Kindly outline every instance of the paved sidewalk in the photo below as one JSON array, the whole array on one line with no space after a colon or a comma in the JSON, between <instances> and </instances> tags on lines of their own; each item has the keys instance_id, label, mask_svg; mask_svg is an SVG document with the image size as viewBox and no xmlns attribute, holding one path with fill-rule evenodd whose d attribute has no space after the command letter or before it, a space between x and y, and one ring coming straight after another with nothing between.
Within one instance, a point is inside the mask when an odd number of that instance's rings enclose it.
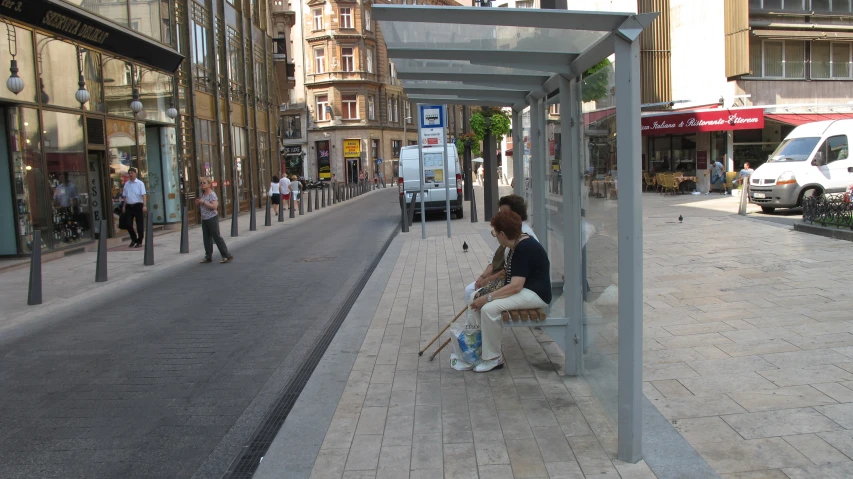
<instances>
[{"instance_id":1,"label":"paved sidewalk","mask_svg":"<svg viewBox=\"0 0 853 479\"><path fill-rule=\"evenodd\" d=\"M421 240L419 223L396 239L384 289L379 287L373 306L364 310L364 339L348 364L338 355L325 366L345 370L339 385L323 387L323 397L334 403L328 417L314 416L310 429L319 439L306 435L289 442L291 449L273 447L256 477L367 478L656 477L712 477L699 464L694 473L670 468L667 456L698 453L722 477L729 479L853 477L853 244L792 231L788 226L737 215L737 198L716 196L662 196L644 193L645 310L644 394L655 407L646 410L645 443L656 464L625 464L615 459L615 428L583 378L565 378L554 373L563 359L546 337L530 329L505 329L503 342L508 368L481 375L450 370L447 350L432 362L416 353L462 307L461 288L482 270L493 248L486 222L453 221L453 239L447 240L444 221L429 221L427 240ZM659 440L670 427L681 431L677 441ZM602 344L617 341L615 332L592 339ZM462 254L463 240L472 248Z\"/></svg>"},{"instance_id":2,"label":"paved sidewalk","mask_svg":"<svg viewBox=\"0 0 853 479\"><path fill-rule=\"evenodd\" d=\"M0 311L0 338L4 338L4 332L18 326L35 327L38 320L46 319L53 312L66 310L98 295L116 293L129 284L155 280L172 268L201 260L204 254L201 227L191 227L189 234L190 254L180 254L180 229L154 235L154 250L155 266L143 266L144 248L130 250L124 246L112 247L108 252L108 281L104 283L95 283L97 252L85 252L47 262L42 264L43 290L43 305L27 306L29 267L0 270L0 304L4 305ZM285 228L297 227L309 217L323 214L344 204L351 204L360 200L362 196L309 213L300 216L297 210L295 218L290 219L286 210L284 222L279 223L276 216L272 214L272 226L264 227L265 209L257 210L257 231L249 231L249 217L247 213L238 217L239 237L230 237L231 218L223 220L220 224L221 232L230 250L253 242L262 237L280 232ZM214 259L218 262L219 254L214 245Z\"/></svg>"}]
</instances>

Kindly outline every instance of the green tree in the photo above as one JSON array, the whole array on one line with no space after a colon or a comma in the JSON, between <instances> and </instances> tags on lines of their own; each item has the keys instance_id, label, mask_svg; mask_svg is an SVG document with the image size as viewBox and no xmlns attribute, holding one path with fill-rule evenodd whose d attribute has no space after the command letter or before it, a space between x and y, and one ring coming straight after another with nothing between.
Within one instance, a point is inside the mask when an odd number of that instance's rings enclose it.
<instances>
[{"instance_id":1,"label":"green tree","mask_svg":"<svg viewBox=\"0 0 853 479\"><path fill-rule=\"evenodd\" d=\"M610 79L609 75L611 62L606 58L600 62L587 70L582 76L582 101L587 102L598 100L604 97L609 93Z\"/></svg>"}]
</instances>

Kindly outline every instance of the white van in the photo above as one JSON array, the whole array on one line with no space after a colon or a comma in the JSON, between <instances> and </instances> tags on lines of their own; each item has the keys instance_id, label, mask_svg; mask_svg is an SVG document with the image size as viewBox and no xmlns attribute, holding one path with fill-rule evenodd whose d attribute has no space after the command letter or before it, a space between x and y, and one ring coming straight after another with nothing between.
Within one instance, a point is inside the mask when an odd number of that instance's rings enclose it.
<instances>
[{"instance_id":1,"label":"white van","mask_svg":"<svg viewBox=\"0 0 853 479\"><path fill-rule=\"evenodd\" d=\"M849 142L853 135L853 119L849 120L833 120L810 123L796 127L770 156L767 162L755 170L751 177L749 192L750 202L759 205L765 213L771 213L777 208L792 208L802 206L802 197L809 195L819 196L824 193L843 193L847 187L853 183L853 160L849 156Z\"/></svg>"},{"instance_id":2,"label":"white van","mask_svg":"<svg viewBox=\"0 0 853 479\"><path fill-rule=\"evenodd\" d=\"M445 180L449 181L450 208L457 218L463 218L463 201L461 174L461 169L456 146L448 143L446 147L448 168L444 168L444 160L440 146L423 147L424 163L424 192L425 208L427 212L446 212ZM407 205L411 203L412 195L418 191L420 186L419 163L419 150L418 145L403 147L400 152L399 169L399 182L403 184ZM415 213L420 213L420 196L416 201Z\"/></svg>"}]
</instances>

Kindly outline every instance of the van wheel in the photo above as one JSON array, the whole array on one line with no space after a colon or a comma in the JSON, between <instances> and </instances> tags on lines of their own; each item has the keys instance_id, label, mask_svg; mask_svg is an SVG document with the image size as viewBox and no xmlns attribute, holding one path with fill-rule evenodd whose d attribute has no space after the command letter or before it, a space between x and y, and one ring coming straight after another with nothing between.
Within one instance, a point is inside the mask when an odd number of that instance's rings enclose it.
<instances>
[{"instance_id":1,"label":"van wheel","mask_svg":"<svg viewBox=\"0 0 853 479\"><path fill-rule=\"evenodd\" d=\"M463 208L459 208L456 212L455 217L456 215L456 219L463 219L464 215L464 210Z\"/></svg>"},{"instance_id":2,"label":"van wheel","mask_svg":"<svg viewBox=\"0 0 853 479\"><path fill-rule=\"evenodd\" d=\"M803 191L800 196L797 206L802 207L803 202L803 198L808 196L812 197L816 196L820 196L824 193L818 188L810 188Z\"/></svg>"},{"instance_id":3,"label":"van wheel","mask_svg":"<svg viewBox=\"0 0 853 479\"><path fill-rule=\"evenodd\" d=\"M762 211L767 214L772 214L775 210L777 208L771 207L769 207L761 206Z\"/></svg>"}]
</instances>

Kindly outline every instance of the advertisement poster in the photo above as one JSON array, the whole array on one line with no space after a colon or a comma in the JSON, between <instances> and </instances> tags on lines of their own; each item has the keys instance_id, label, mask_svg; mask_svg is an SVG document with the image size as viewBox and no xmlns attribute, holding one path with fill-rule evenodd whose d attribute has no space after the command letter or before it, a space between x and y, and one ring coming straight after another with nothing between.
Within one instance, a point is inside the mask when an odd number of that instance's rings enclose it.
<instances>
[{"instance_id":1,"label":"advertisement poster","mask_svg":"<svg viewBox=\"0 0 853 479\"><path fill-rule=\"evenodd\" d=\"M697 151L696 163L696 170L704 170L708 168L708 151Z\"/></svg>"},{"instance_id":2,"label":"advertisement poster","mask_svg":"<svg viewBox=\"0 0 853 479\"><path fill-rule=\"evenodd\" d=\"M343 144L344 158L360 158L361 154L361 139L344 139Z\"/></svg>"},{"instance_id":3,"label":"advertisement poster","mask_svg":"<svg viewBox=\"0 0 853 479\"><path fill-rule=\"evenodd\" d=\"M331 180L329 141L320 141L316 143L317 147L318 163L318 178L321 180Z\"/></svg>"}]
</instances>

